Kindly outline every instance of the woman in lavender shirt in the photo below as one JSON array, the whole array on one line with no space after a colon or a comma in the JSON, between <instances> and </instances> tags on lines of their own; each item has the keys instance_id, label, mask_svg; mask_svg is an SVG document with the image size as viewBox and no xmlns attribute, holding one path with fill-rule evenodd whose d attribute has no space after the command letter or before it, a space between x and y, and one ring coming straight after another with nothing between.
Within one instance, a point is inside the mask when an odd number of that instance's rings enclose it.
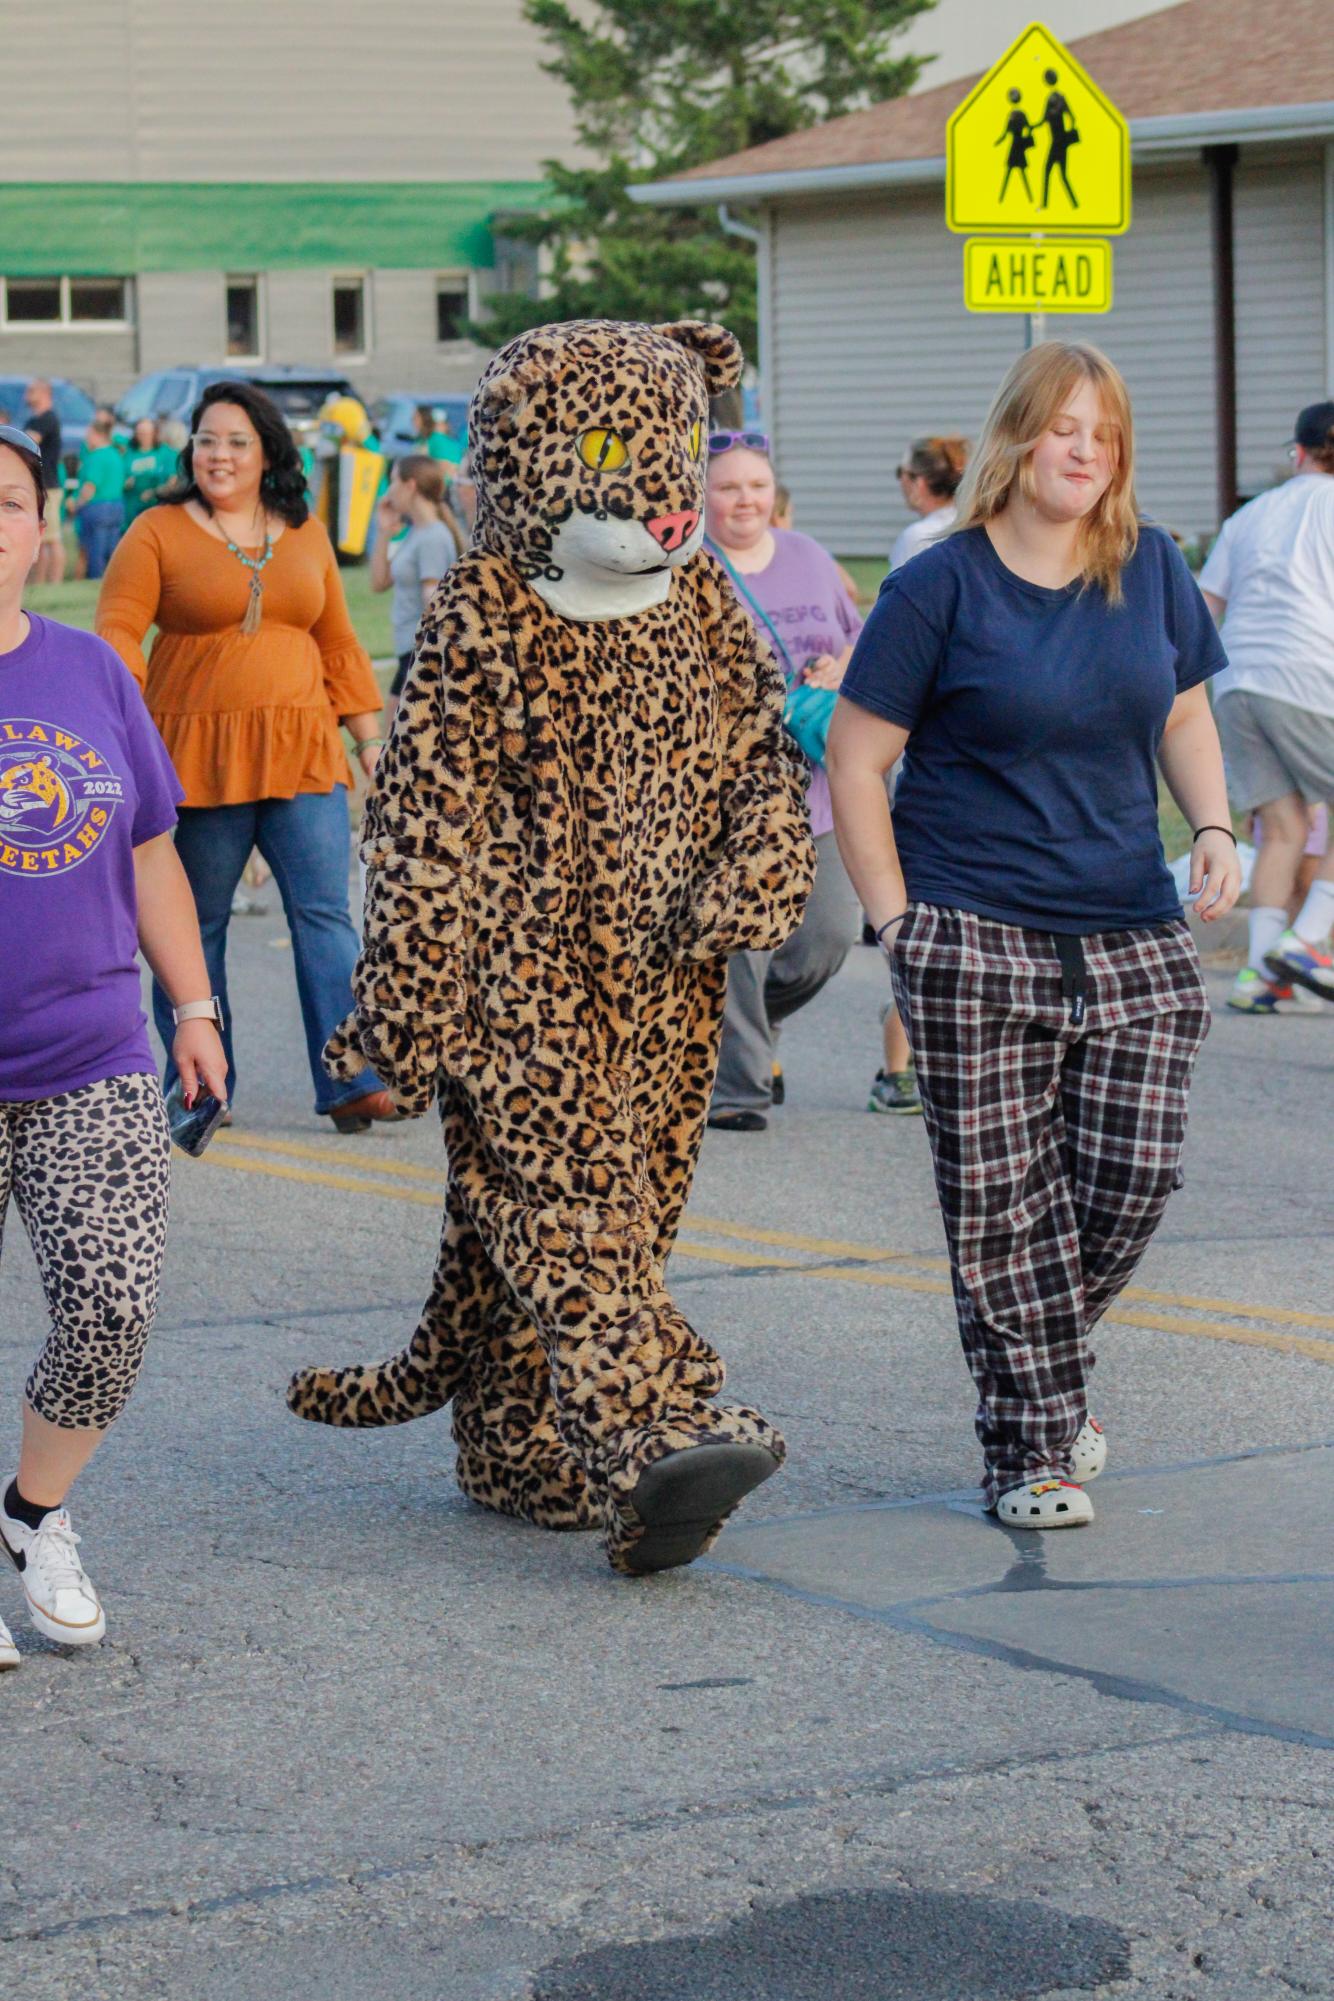
<instances>
[{"instance_id":1,"label":"woman in lavender shirt","mask_svg":"<svg viewBox=\"0 0 1334 2001\"><path fill-rule=\"evenodd\" d=\"M831 556L806 534L774 527L775 482L767 438L758 432L719 432L710 438L706 507L708 546L730 571L738 596L776 657L790 687L800 684L837 691L862 623ZM818 855L817 877L800 927L777 953L741 953L730 959L721 1055L708 1124L731 1131L765 1130L767 1108L781 1096L781 1072L773 1059L780 1022L810 1001L839 969L857 932L860 908L835 843L829 790L823 764L814 764L808 802Z\"/></svg>"}]
</instances>

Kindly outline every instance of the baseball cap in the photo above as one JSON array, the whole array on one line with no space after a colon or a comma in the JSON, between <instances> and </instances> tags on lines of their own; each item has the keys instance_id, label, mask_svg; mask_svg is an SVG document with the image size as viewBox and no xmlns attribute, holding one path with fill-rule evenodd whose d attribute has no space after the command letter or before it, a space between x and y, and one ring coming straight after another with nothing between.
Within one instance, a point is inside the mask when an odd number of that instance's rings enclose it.
<instances>
[{"instance_id":1,"label":"baseball cap","mask_svg":"<svg viewBox=\"0 0 1334 2001\"><path fill-rule=\"evenodd\" d=\"M1305 407L1298 415L1294 429L1293 442L1309 450L1325 449L1333 440L1330 435L1334 432L1334 400L1324 400Z\"/></svg>"},{"instance_id":2,"label":"baseball cap","mask_svg":"<svg viewBox=\"0 0 1334 2001\"><path fill-rule=\"evenodd\" d=\"M18 452L35 465L40 472L41 456L40 449L34 440L24 431L10 424L0 424L0 443L5 445Z\"/></svg>"},{"instance_id":3,"label":"baseball cap","mask_svg":"<svg viewBox=\"0 0 1334 2001\"><path fill-rule=\"evenodd\" d=\"M7 424L0 424L0 443L7 446L19 454L28 465L34 481L39 518L45 519L46 497L46 486L40 449L36 443L27 433L15 426Z\"/></svg>"}]
</instances>

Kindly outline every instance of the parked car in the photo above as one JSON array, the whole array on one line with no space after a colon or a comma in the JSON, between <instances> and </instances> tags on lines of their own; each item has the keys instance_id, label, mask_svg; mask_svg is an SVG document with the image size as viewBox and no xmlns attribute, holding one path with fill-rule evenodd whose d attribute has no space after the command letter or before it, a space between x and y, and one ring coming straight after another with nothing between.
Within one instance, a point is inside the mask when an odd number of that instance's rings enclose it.
<instances>
[{"instance_id":1,"label":"parked car","mask_svg":"<svg viewBox=\"0 0 1334 2001\"><path fill-rule=\"evenodd\" d=\"M334 371L286 365L243 367L183 367L155 372L137 380L115 406L119 422L129 430L141 417L176 418L187 425L202 391L213 382L242 379L263 389L277 405L300 442L317 429L320 412L331 396L358 394L346 377Z\"/></svg>"},{"instance_id":2,"label":"parked car","mask_svg":"<svg viewBox=\"0 0 1334 2001\"><path fill-rule=\"evenodd\" d=\"M467 394L438 395L400 391L383 395L371 407L371 417L386 456L392 460L421 450L421 441L414 428L414 413L421 406L431 407L438 425L443 421L460 444L466 444L468 407L471 399Z\"/></svg>"},{"instance_id":3,"label":"parked car","mask_svg":"<svg viewBox=\"0 0 1334 2001\"><path fill-rule=\"evenodd\" d=\"M78 386L64 378L47 377L51 384L54 407L62 428L62 455L70 472L76 468L85 438L87 425L96 407L92 398ZM0 376L0 405L8 410L13 423L23 429L26 415L25 392L33 375Z\"/></svg>"}]
</instances>

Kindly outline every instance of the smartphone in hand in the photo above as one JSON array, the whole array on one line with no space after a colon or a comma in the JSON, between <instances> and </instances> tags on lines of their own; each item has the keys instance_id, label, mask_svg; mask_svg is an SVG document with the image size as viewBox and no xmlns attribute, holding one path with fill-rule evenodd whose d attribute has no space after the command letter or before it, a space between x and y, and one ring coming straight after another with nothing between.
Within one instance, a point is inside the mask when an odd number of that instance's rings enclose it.
<instances>
[{"instance_id":1,"label":"smartphone in hand","mask_svg":"<svg viewBox=\"0 0 1334 2001\"><path fill-rule=\"evenodd\" d=\"M227 1110L226 1101L218 1099L202 1087L198 1090L193 1105L186 1106L182 1081L178 1076L165 1099L172 1142L180 1149L195 1158L203 1153Z\"/></svg>"}]
</instances>

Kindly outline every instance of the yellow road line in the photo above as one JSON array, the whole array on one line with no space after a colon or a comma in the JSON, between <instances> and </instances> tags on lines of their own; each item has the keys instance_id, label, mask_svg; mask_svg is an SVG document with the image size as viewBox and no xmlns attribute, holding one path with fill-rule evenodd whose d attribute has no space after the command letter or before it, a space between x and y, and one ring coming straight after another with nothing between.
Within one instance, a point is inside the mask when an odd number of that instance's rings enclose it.
<instances>
[{"instance_id":1,"label":"yellow road line","mask_svg":"<svg viewBox=\"0 0 1334 2001\"><path fill-rule=\"evenodd\" d=\"M306 1184L332 1187L420 1205L440 1210L443 1191L378 1185L372 1181L342 1174L310 1170L267 1160L254 1160L238 1157L229 1148L220 1154L211 1150L202 1159L203 1166L266 1176Z\"/></svg>"},{"instance_id":2,"label":"yellow road line","mask_svg":"<svg viewBox=\"0 0 1334 2001\"><path fill-rule=\"evenodd\" d=\"M686 1226L706 1234L835 1256L859 1258L866 1261L903 1260L932 1270L949 1271L948 1259L869 1245L810 1237L719 1221L689 1212L685 1219ZM1231 1314L1244 1318L1334 1331L1334 1316L1290 1309L1255 1305L1220 1297L1177 1294L1130 1286L1120 1296L1125 1299L1204 1312Z\"/></svg>"},{"instance_id":3,"label":"yellow road line","mask_svg":"<svg viewBox=\"0 0 1334 2001\"><path fill-rule=\"evenodd\" d=\"M216 1158L219 1144L225 1149L238 1148L246 1152L270 1153L284 1157L310 1161L322 1165L349 1166L359 1173L399 1177L427 1182L443 1194L444 1176L443 1155L439 1169L427 1169L416 1165L331 1147L318 1147L246 1133L238 1133L224 1128L217 1133L209 1158Z\"/></svg>"},{"instance_id":4,"label":"yellow road line","mask_svg":"<svg viewBox=\"0 0 1334 2001\"><path fill-rule=\"evenodd\" d=\"M834 1245L828 1240L784 1238L783 1232L758 1231L749 1239L860 1255L868 1261L860 1265L826 1265L679 1239L674 1251L685 1259L717 1263L736 1269L762 1269L796 1273L807 1278L947 1296L951 1289L946 1280L869 1268L869 1258L878 1255L864 1247ZM311 1185L325 1186L436 1209L441 1201L441 1189L378 1185L372 1177L383 1170L384 1164L363 1167L358 1159L356 1176L287 1165L279 1160L241 1158L242 1141L233 1138L222 1152L212 1151L203 1158L206 1165ZM1111 1322L1181 1335L1214 1339L1297 1354L1334 1365L1334 1342L1232 1324L1175 1318L1113 1307L1104 1317ZM690 1217L687 1225L746 1240L743 1228ZM292 1143L268 1141L266 1149L319 1158L329 1157ZM1261 1317L1262 1308L1243 1308L1229 1301L1210 1301L1212 1307ZM1172 1303L1191 1304L1172 1295L1150 1295ZM1316 1325L1325 1324L1318 1315L1305 1317ZM341 1161L352 1158L344 1153L331 1156ZM1287 1318L1276 1310L1268 1318Z\"/></svg>"}]
</instances>

